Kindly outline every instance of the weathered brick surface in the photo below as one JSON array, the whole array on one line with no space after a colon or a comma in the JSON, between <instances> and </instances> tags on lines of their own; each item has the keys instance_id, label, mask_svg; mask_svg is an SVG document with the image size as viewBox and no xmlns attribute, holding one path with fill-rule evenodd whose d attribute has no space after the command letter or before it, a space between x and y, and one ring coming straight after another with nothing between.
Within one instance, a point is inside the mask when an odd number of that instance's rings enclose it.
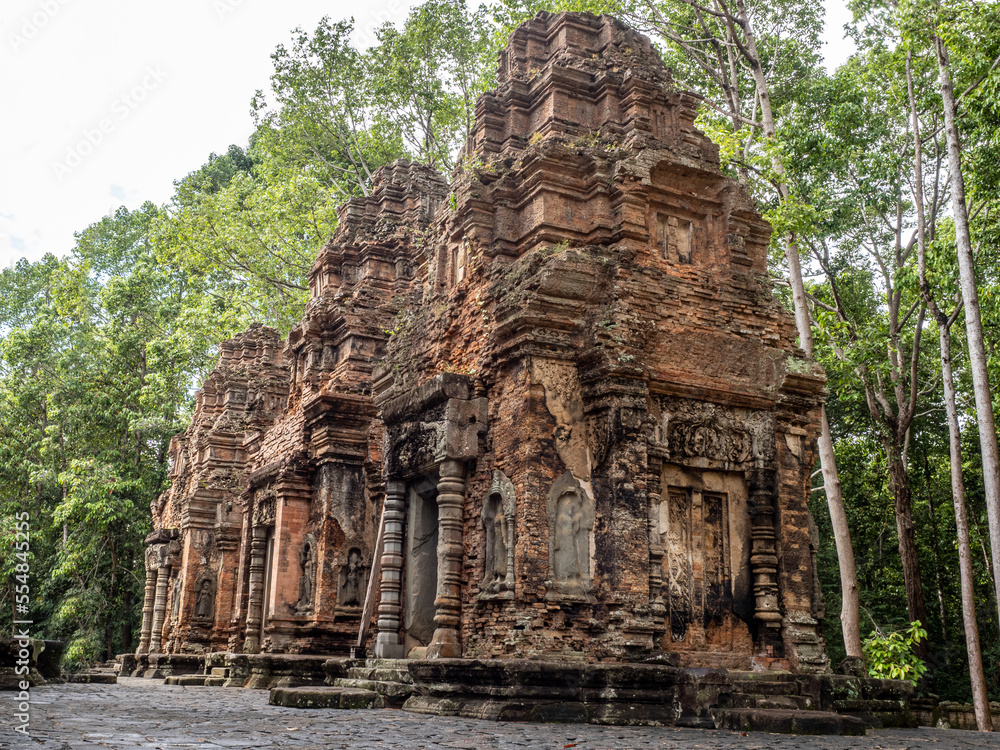
<instances>
[{"instance_id":1,"label":"weathered brick surface","mask_svg":"<svg viewBox=\"0 0 1000 750\"><path fill-rule=\"evenodd\" d=\"M175 470L174 484L154 512L159 545L171 543L165 530L179 528L180 611L162 624L164 648L342 653L357 635L372 575L369 652L381 657L558 658L582 661L631 661L668 651L680 666L786 668L806 672L827 670L807 501L823 386L823 373L796 348L794 322L771 293L765 262L770 228L755 211L744 188L720 172L717 148L693 126L698 98L677 87L648 40L608 17L542 14L517 30L500 58L499 87L478 101L475 125L450 186L426 167L400 161L377 172L373 194L342 206L337 234L321 251L310 275L312 299L284 345L244 365L251 384L262 378L280 402L268 416L221 432L215 424L217 381L234 368L225 357L205 388L193 426L176 444L175 467L204 442L231 456L225 488L206 496L193 469ZM210 636L193 625L196 588L205 569L217 575L216 611ZM210 529L184 521L195 509L212 507L219 525ZM383 505L386 510L385 545L376 545ZM220 551L221 534L237 548Z\"/></svg>"}]
</instances>

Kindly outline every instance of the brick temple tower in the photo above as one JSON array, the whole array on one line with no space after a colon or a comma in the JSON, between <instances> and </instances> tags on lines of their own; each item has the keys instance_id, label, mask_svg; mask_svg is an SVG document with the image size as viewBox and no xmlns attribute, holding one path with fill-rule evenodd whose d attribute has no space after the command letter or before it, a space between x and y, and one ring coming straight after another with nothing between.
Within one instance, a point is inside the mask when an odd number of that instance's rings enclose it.
<instances>
[{"instance_id":1,"label":"brick temple tower","mask_svg":"<svg viewBox=\"0 0 1000 750\"><path fill-rule=\"evenodd\" d=\"M654 661L672 667L827 673L808 499L824 382L823 372L796 347L794 320L773 296L765 262L771 228L754 208L743 185L721 172L717 147L693 125L699 98L677 87L649 40L608 16L542 14L517 29L499 60L498 86L477 103L475 124L449 186L436 171L402 160L377 171L372 194L343 205L336 234L320 253L310 275L311 301L285 343L267 328L223 344L220 365L203 387L193 425L173 446L173 484L154 509L141 656L208 652L347 655L416 660L440 665L526 658L584 664Z\"/></svg>"}]
</instances>

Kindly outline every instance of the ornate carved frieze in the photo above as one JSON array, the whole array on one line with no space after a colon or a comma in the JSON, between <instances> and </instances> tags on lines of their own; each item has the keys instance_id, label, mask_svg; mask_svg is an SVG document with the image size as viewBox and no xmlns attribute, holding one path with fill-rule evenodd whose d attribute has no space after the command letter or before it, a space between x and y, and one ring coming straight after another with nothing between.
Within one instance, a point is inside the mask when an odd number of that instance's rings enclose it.
<instances>
[{"instance_id":1,"label":"ornate carved frieze","mask_svg":"<svg viewBox=\"0 0 1000 750\"><path fill-rule=\"evenodd\" d=\"M252 521L254 526L270 526L274 524L276 511L276 502L277 498L274 490L265 490L257 493L255 500Z\"/></svg>"},{"instance_id":2,"label":"ornate carved frieze","mask_svg":"<svg viewBox=\"0 0 1000 750\"><path fill-rule=\"evenodd\" d=\"M726 468L743 468L772 463L775 457L775 436L774 416L768 412L739 408L675 397L655 396L660 415L651 434L651 442L654 447L665 449L665 459L673 463Z\"/></svg>"}]
</instances>

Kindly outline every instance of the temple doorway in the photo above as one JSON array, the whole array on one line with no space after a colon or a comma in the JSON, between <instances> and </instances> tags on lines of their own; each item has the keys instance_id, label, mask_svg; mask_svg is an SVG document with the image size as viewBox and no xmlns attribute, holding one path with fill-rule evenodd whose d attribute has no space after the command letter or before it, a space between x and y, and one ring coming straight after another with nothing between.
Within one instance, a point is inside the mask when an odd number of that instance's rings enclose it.
<instances>
[{"instance_id":1,"label":"temple doorway","mask_svg":"<svg viewBox=\"0 0 1000 750\"><path fill-rule=\"evenodd\" d=\"M435 629L434 620L438 572L438 529L437 476L423 478L409 484L407 494L406 549L405 558L404 623L405 636L404 647L406 655L421 656L423 651L413 654L413 649L425 649L430 643Z\"/></svg>"}]
</instances>

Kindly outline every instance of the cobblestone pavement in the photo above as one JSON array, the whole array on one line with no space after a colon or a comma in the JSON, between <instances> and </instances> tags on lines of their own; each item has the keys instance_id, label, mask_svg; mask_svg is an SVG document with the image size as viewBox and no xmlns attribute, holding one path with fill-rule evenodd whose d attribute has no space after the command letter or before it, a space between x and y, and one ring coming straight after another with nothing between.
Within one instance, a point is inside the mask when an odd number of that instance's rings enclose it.
<instances>
[{"instance_id":1,"label":"cobblestone pavement","mask_svg":"<svg viewBox=\"0 0 1000 750\"><path fill-rule=\"evenodd\" d=\"M1000 748L1000 734L990 735L967 731L928 729L871 731L866 738L816 737L683 729L501 723L413 714L398 710L355 711L290 709L268 706L268 691L194 687L169 687L152 680L124 679L117 685L63 685L38 688L31 692L31 736L27 739L12 731L16 693L0 693L0 747L4 750L75 750L79 748L236 750L405 748L409 750L553 750L563 748L586 750L766 750L870 748L874 750L907 750L911 748Z\"/></svg>"}]
</instances>

